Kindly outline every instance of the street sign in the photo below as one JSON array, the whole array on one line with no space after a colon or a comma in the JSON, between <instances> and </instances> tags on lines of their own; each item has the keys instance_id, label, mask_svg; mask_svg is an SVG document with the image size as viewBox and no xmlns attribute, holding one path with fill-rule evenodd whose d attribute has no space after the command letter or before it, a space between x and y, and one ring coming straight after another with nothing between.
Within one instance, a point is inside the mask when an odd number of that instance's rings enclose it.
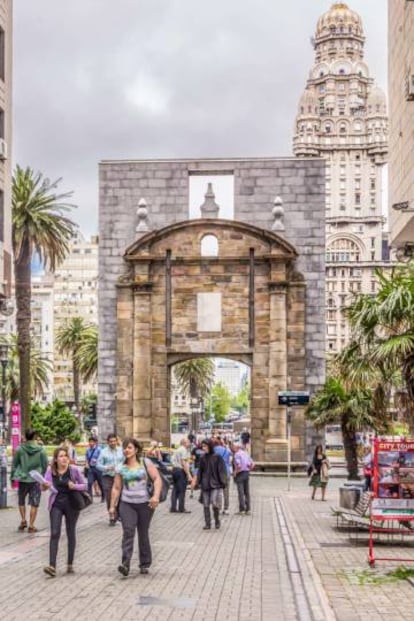
<instances>
[{"instance_id":1,"label":"street sign","mask_svg":"<svg viewBox=\"0 0 414 621\"><path fill-rule=\"evenodd\" d=\"M307 391L278 391L278 405L287 407L308 405L310 397L310 393Z\"/></svg>"}]
</instances>

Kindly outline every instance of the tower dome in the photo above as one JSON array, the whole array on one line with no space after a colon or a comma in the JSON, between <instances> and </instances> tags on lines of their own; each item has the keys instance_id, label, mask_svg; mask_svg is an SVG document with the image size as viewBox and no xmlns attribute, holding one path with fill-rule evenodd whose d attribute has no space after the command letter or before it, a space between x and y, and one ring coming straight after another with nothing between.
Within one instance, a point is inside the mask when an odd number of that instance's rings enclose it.
<instances>
[{"instance_id":1,"label":"tower dome","mask_svg":"<svg viewBox=\"0 0 414 621\"><path fill-rule=\"evenodd\" d=\"M373 85L370 90L367 100L367 105L368 115L382 115L386 116L387 112L386 96L383 90L377 85Z\"/></svg>"},{"instance_id":2,"label":"tower dome","mask_svg":"<svg viewBox=\"0 0 414 621\"><path fill-rule=\"evenodd\" d=\"M314 115L316 106L317 106L317 102L315 94L313 90L306 88L301 97L299 102L299 106L298 110L299 114L310 115Z\"/></svg>"},{"instance_id":3,"label":"tower dome","mask_svg":"<svg viewBox=\"0 0 414 621\"><path fill-rule=\"evenodd\" d=\"M362 21L359 15L354 11L350 9L346 3L342 2L336 2L331 7L331 8L320 17L317 23L316 34L316 38L332 35L349 34L360 37L364 37Z\"/></svg>"}]
</instances>

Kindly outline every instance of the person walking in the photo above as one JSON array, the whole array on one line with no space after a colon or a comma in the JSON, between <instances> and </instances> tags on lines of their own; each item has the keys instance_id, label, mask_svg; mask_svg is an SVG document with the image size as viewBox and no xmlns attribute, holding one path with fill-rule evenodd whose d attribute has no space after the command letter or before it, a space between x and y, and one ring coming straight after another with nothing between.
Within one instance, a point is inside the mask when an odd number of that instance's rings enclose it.
<instances>
[{"instance_id":1,"label":"person walking","mask_svg":"<svg viewBox=\"0 0 414 621\"><path fill-rule=\"evenodd\" d=\"M51 464L46 472L43 489L50 489L48 504L50 523L49 564L44 567L44 572L51 577L56 577L56 566L58 549L61 532L62 520L65 516L65 521L67 540L67 573L73 573L73 566L76 544L76 529L79 513L73 498L73 492L78 492L86 490L87 484L81 472L76 466L70 465L70 457L67 448L57 447L54 452Z\"/></svg>"},{"instance_id":2,"label":"person walking","mask_svg":"<svg viewBox=\"0 0 414 621\"><path fill-rule=\"evenodd\" d=\"M101 451L97 461L96 467L102 473L102 485L107 505L108 514L109 513L111 501L111 494L114 480L117 469L123 464L124 458L122 448L118 444L118 439L116 435L112 433L107 436L107 446ZM117 516L114 518L109 518L109 526L114 526L117 520Z\"/></svg>"},{"instance_id":3,"label":"person walking","mask_svg":"<svg viewBox=\"0 0 414 621\"><path fill-rule=\"evenodd\" d=\"M212 506L216 530L220 528L220 511L222 507L223 499L223 489L225 488L227 481L226 467L223 458L215 452L215 446L214 441L210 439L206 439L201 442L201 446L204 452L203 456L201 457L198 472L192 483L193 489L198 485L201 489L204 512L205 524L203 529L208 531L211 527L211 515L210 506Z\"/></svg>"},{"instance_id":4,"label":"person walking","mask_svg":"<svg viewBox=\"0 0 414 621\"><path fill-rule=\"evenodd\" d=\"M173 487L171 497L171 505L170 512L189 513L191 512L185 509L185 495L187 486L187 482L191 483L192 479L189 467L190 454L189 452L190 442L187 437L180 440L180 446L173 454L171 459L172 467Z\"/></svg>"},{"instance_id":5,"label":"person walking","mask_svg":"<svg viewBox=\"0 0 414 621\"><path fill-rule=\"evenodd\" d=\"M43 476L48 466L48 461L46 453L43 447L39 445L35 438L37 433L32 429L27 429L25 433L26 442L19 446L12 460L11 473L10 477L12 482L19 481L18 496L18 504L21 521L18 529L21 533L28 527L28 532L33 533L37 532L35 522L41 497L41 489L39 484L29 475L30 471L37 471ZM27 495L30 507L29 520L29 525L27 524L26 515L26 499Z\"/></svg>"},{"instance_id":6,"label":"person walking","mask_svg":"<svg viewBox=\"0 0 414 621\"><path fill-rule=\"evenodd\" d=\"M152 562L152 554L149 536L149 528L154 512L158 505L162 486L161 478L155 465L151 460L146 458L142 459L142 448L139 442L133 438L126 438L122 443L124 462L117 470L112 488L110 510L110 518L115 520L117 504L119 500L119 513L123 530L122 547L122 561L117 570L124 576L128 576L134 547L135 531L137 531L138 537L140 574L147 574Z\"/></svg>"},{"instance_id":7,"label":"person walking","mask_svg":"<svg viewBox=\"0 0 414 621\"><path fill-rule=\"evenodd\" d=\"M215 440L214 452L222 457L225 464L226 470L226 484L223 490L224 504L223 515L229 515L229 494L231 475L231 471L232 467L231 465L232 455L231 451L228 446L226 439L220 442Z\"/></svg>"},{"instance_id":8,"label":"person walking","mask_svg":"<svg viewBox=\"0 0 414 621\"><path fill-rule=\"evenodd\" d=\"M234 453L233 458L233 472L234 480L237 486L239 507L239 515L249 515L251 504L249 484L250 471L254 468L254 464L250 456L244 448L240 444L236 443L231 446Z\"/></svg>"},{"instance_id":9,"label":"person walking","mask_svg":"<svg viewBox=\"0 0 414 621\"><path fill-rule=\"evenodd\" d=\"M102 482L102 473L97 467L97 463L102 449L98 446L98 442L96 436L90 436L88 442L89 442L89 446L86 452L85 459L85 468L87 472L87 476L88 492L92 499L93 495L93 491L94 483L96 482L99 488L101 495L101 502L104 502L105 498Z\"/></svg>"},{"instance_id":10,"label":"person walking","mask_svg":"<svg viewBox=\"0 0 414 621\"><path fill-rule=\"evenodd\" d=\"M372 449L370 445L366 445L364 448L364 455L362 460L364 479L364 492L371 490L372 472L373 463L372 454Z\"/></svg>"},{"instance_id":11,"label":"person walking","mask_svg":"<svg viewBox=\"0 0 414 621\"><path fill-rule=\"evenodd\" d=\"M311 465L311 476L309 484L313 489L311 499L315 499L316 490L320 487L322 496L321 500L325 502L326 489L329 477L329 462L321 444L318 444L315 449Z\"/></svg>"},{"instance_id":12,"label":"person walking","mask_svg":"<svg viewBox=\"0 0 414 621\"><path fill-rule=\"evenodd\" d=\"M64 442L61 445L62 448L66 448L68 451L69 458L71 466L72 465L76 465L77 461L76 449L72 442L69 438L65 438Z\"/></svg>"}]
</instances>

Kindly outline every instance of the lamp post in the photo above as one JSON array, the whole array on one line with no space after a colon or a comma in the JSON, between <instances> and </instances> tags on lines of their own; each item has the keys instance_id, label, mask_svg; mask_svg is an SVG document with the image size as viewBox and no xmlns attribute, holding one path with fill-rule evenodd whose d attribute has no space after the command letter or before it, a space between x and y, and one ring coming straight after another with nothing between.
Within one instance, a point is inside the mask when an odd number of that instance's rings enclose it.
<instances>
[{"instance_id":1,"label":"lamp post","mask_svg":"<svg viewBox=\"0 0 414 621\"><path fill-rule=\"evenodd\" d=\"M2 369L1 409L1 435L0 458L0 508L7 508L7 453L6 430L6 370L8 362L8 351L9 347L7 343L3 342L0 345L0 361Z\"/></svg>"}]
</instances>

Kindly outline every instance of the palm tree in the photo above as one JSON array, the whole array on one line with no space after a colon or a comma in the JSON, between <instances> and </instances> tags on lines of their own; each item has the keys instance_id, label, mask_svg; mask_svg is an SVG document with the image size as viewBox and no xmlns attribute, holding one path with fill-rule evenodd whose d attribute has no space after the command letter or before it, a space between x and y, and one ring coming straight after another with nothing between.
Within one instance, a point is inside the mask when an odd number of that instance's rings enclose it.
<instances>
[{"instance_id":1,"label":"palm tree","mask_svg":"<svg viewBox=\"0 0 414 621\"><path fill-rule=\"evenodd\" d=\"M81 376L86 383L95 377L97 373L98 361L98 329L96 325L91 324L86 326L81 336L81 341L78 349L75 355L79 371Z\"/></svg>"},{"instance_id":2,"label":"palm tree","mask_svg":"<svg viewBox=\"0 0 414 621\"><path fill-rule=\"evenodd\" d=\"M56 345L58 350L61 354L70 356L72 360L72 364L74 401L77 412L79 413L80 397L80 381L81 377L80 364L80 351L83 342L83 338L86 330L90 329L90 324L86 324L84 318L76 316L68 319L58 328L56 335Z\"/></svg>"},{"instance_id":3,"label":"palm tree","mask_svg":"<svg viewBox=\"0 0 414 621\"><path fill-rule=\"evenodd\" d=\"M400 375L406 390L405 411L410 429L414 431L414 261L408 264L394 269L389 276L377 271L377 277L380 283L380 288L376 296L361 295L346 309L345 313L356 336L365 350L365 358L371 366L386 372L390 375L394 372L394 388L399 389L402 385L397 376Z\"/></svg>"},{"instance_id":4,"label":"palm tree","mask_svg":"<svg viewBox=\"0 0 414 621\"><path fill-rule=\"evenodd\" d=\"M175 365L174 370L175 376L181 389L192 398L206 397L213 383L215 367L213 360L210 358L197 358L184 361Z\"/></svg>"},{"instance_id":5,"label":"palm tree","mask_svg":"<svg viewBox=\"0 0 414 621\"><path fill-rule=\"evenodd\" d=\"M324 386L313 395L310 403L305 413L307 418L311 420L316 428L322 428L328 424L340 422L343 436L345 455L349 479L358 479L358 466L356 444L356 431L369 427L378 428L378 422L372 407L372 392L368 389L357 389L347 390L340 378L331 376L326 381Z\"/></svg>"},{"instance_id":6,"label":"palm tree","mask_svg":"<svg viewBox=\"0 0 414 621\"><path fill-rule=\"evenodd\" d=\"M28 167L24 169L17 165L12 181L12 237L14 258L17 336L19 360L19 396L21 405L23 425L27 428L31 423L30 400L31 395L30 376L31 340L30 335L31 313L31 262L35 252L44 266L52 271L65 257L69 249L69 242L75 233L76 225L63 214L74 207L65 201L72 193L60 194L56 192L60 180L53 182Z\"/></svg>"},{"instance_id":7,"label":"palm tree","mask_svg":"<svg viewBox=\"0 0 414 621\"><path fill-rule=\"evenodd\" d=\"M52 362L42 355L32 344L30 351L30 384L32 388L31 398L35 399L43 396L49 384L48 377L51 372L53 367ZM17 337L14 335L9 335L5 340L9 346L8 360L6 376L6 394L8 399L13 402L19 398L19 362L17 342Z\"/></svg>"}]
</instances>

